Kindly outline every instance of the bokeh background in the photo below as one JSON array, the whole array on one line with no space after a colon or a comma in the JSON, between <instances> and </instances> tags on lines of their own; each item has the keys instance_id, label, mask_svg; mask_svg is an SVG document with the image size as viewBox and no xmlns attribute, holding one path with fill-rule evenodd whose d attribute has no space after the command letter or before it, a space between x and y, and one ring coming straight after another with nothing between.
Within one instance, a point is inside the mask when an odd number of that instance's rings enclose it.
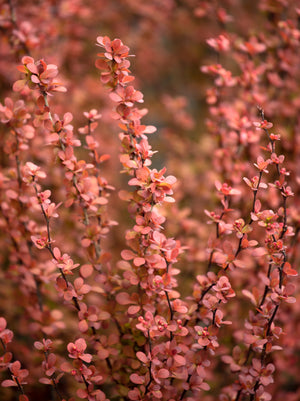
<instances>
[{"instance_id":1,"label":"bokeh background","mask_svg":"<svg viewBox=\"0 0 300 401\"><path fill-rule=\"evenodd\" d=\"M219 207L220 201L215 186L215 180L225 181L241 190L243 195L234 201L235 217L248 216L251 200L242 178L255 172L253 165L266 142L251 124L259 119L257 104L265 109L266 117L282 137L279 147L285 155L286 166L291 172L289 180L295 194L289 205L289 223L297 234L290 240L291 246L290 257L296 269L299 262L299 239L300 216L299 207L300 157L300 6L296 0L213 0L209 1L189 0L76 0L50 1L0 0L0 103L7 96L17 99L20 94L12 93L12 84L20 75L17 68L23 55L30 55L35 59L42 59L59 67L59 80L68 88L66 93L57 94L49 100L52 110L60 116L67 112L73 113L74 134L80 136L77 129L86 124L83 112L96 108L102 115L96 134L102 152L111 156L103 166L102 174L115 189L110 198L107 214L118 223L103 240L103 247L111 253L111 263L115 267L125 246L125 232L132 224L125 202L119 201L118 192L127 187L127 177L120 173L118 127L111 117L112 104L109 100L107 90L101 83L95 61L100 48L95 45L98 35L120 38L130 48L132 73L136 78L133 85L144 94L144 105L149 111L143 122L156 126L159 130L149 138L153 150L159 151L153 158L153 167L159 169L166 165L168 173L176 176L178 180L175 189L176 204L170 206L163 211L167 218L165 233L180 240L186 250L178 264L181 274L179 279L180 291L183 297L191 294L196 275L205 273L215 232L215 225L208 225L205 209L212 211ZM5 219L0 217L1 264L0 281L0 315L5 316L17 338L25 360L30 358L28 323L30 301L25 305L21 285L17 278L17 262L11 254L11 242L7 235ZM286 396L289 401L299 401L300 312L298 291L297 302L282 311L280 318L287 336L281 341L286 353L274 357L279 369L273 391L274 401ZM30 154L26 150L19 155L22 164L29 160L46 169L48 175L45 186L51 189L55 203L66 201L65 189L61 184L62 172L53 155L43 141L43 129L39 126L38 133L30 144ZM80 261L84 261L84 249L75 247L74 236L80 237L84 230L82 222L74 220L72 209L62 207L59 211L61 217L53 223L53 230L57 243L62 243L65 250ZM0 128L2 182L14 165L7 142L10 134L4 124ZM228 383L221 366L216 361L215 376L209 379L215 390L203 400L217 400L220 389ZM228 306L228 312L239 317L242 326L246 314L243 308L247 303L241 296L239 308ZM238 272L233 275L239 290L255 279ZM271 208L278 208L279 201L271 190L261 198ZM229 43L218 49L207 40L225 35ZM226 73L209 71L203 67L221 64ZM0 398L8 401L17 398L9 389ZM225 347L233 347L234 341L229 331L225 340ZM40 256L38 263L49 263L48 255ZM63 318L55 308L57 316L51 318L60 322ZM3 190L1 194L2 208L6 199ZM83 149L78 152L85 158L87 152ZM38 397L38 390L32 390L33 397ZM32 215L41 220L36 212L32 210ZM67 330L73 330L71 322ZM58 333L60 324L53 332ZM249 262L250 270L255 266Z\"/></svg>"}]
</instances>

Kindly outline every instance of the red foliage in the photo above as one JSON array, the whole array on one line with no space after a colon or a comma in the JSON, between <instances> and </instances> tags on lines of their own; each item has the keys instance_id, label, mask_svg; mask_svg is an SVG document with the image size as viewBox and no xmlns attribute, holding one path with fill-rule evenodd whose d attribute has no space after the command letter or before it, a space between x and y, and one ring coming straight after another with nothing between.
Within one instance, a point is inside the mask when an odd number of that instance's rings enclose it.
<instances>
[{"instance_id":1,"label":"red foliage","mask_svg":"<svg viewBox=\"0 0 300 401\"><path fill-rule=\"evenodd\" d=\"M284 397L290 401L299 400L299 291L295 279L299 262L300 108L299 78L300 12L296 1L266 0L243 4L232 0L222 2L204 1L152 1L94 2L78 0L44 1L42 14L38 5L8 0L1 3L1 78L3 85L0 109L2 155L0 159L0 210L1 278L0 343L1 399L13 400L17 391L21 401L52 398L60 401L157 400L279 401ZM149 104L150 114L160 129L160 140L149 138L158 129L148 123L148 109L140 107L143 102ZM95 62L96 49L90 46L94 37L100 52ZM138 56L133 59L127 42ZM160 150L158 158L150 142ZM99 36L99 26L108 35ZM116 32L121 39L109 39Z\"/></svg>"}]
</instances>

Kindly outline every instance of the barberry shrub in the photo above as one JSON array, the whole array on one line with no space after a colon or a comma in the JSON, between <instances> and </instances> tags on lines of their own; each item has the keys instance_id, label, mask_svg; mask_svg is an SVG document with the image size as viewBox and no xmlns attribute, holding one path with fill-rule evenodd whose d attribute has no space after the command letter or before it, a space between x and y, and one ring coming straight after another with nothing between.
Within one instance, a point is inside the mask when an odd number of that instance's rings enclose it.
<instances>
[{"instance_id":1,"label":"barberry shrub","mask_svg":"<svg viewBox=\"0 0 300 401\"><path fill-rule=\"evenodd\" d=\"M43 1L43 14L36 5L8 0L1 3L1 44L3 88L0 109L2 154L0 177L1 274L0 343L1 399L25 401L40 399L66 401L149 400L258 401L299 400L299 291L297 287L297 267L299 263L299 80L300 12L296 1L266 0L243 5L237 1L137 2ZM135 59L126 43L135 49Z\"/></svg>"}]
</instances>

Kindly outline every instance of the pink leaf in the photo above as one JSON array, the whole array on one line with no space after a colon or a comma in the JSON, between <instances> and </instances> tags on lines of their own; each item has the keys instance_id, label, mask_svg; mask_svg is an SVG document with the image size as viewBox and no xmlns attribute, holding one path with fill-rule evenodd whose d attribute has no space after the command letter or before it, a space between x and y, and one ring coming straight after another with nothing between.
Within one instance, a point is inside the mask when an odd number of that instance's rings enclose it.
<instances>
[{"instance_id":1,"label":"pink leaf","mask_svg":"<svg viewBox=\"0 0 300 401\"><path fill-rule=\"evenodd\" d=\"M133 303L129 294L125 292L121 292L116 295L116 301L121 305L126 305L135 303L134 301Z\"/></svg>"},{"instance_id":2,"label":"pink leaf","mask_svg":"<svg viewBox=\"0 0 300 401\"><path fill-rule=\"evenodd\" d=\"M174 356L174 360L178 366L182 366L186 365L186 359L182 356L177 354L175 355Z\"/></svg>"},{"instance_id":3,"label":"pink leaf","mask_svg":"<svg viewBox=\"0 0 300 401\"><path fill-rule=\"evenodd\" d=\"M87 391L84 389L78 389L77 392L76 391L78 397L82 399L86 399L87 397Z\"/></svg>"},{"instance_id":4,"label":"pink leaf","mask_svg":"<svg viewBox=\"0 0 300 401\"><path fill-rule=\"evenodd\" d=\"M20 91L24 88L25 84L25 81L23 80L20 80L16 81L13 85L13 91L17 91L16 92Z\"/></svg>"},{"instance_id":5,"label":"pink leaf","mask_svg":"<svg viewBox=\"0 0 300 401\"><path fill-rule=\"evenodd\" d=\"M109 358L109 352L105 349L100 349L97 354L98 356L101 360L105 360L108 356Z\"/></svg>"},{"instance_id":6,"label":"pink leaf","mask_svg":"<svg viewBox=\"0 0 300 401\"><path fill-rule=\"evenodd\" d=\"M38 83L36 84L40 83L40 79L35 75L32 75L31 77L31 81L34 83Z\"/></svg>"},{"instance_id":7,"label":"pink leaf","mask_svg":"<svg viewBox=\"0 0 300 401\"><path fill-rule=\"evenodd\" d=\"M87 247L89 247L91 243L91 240L87 238L85 238L81 240L81 245L86 248Z\"/></svg>"},{"instance_id":8,"label":"pink leaf","mask_svg":"<svg viewBox=\"0 0 300 401\"><path fill-rule=\"evenodd\" d=\"M125 260L132 260L135 256L135 255L132 251L128 250L123 250L121 253L122 258Z\"/></svg>"},{"instance_id":9,"label":"pink leaf","mask_svg":"<svg viewBox=\"0 0 300 401\"><path fill-rule=\"evenodd\" d=\"M56 259L59 259L61 257L61 253L58 247L56 247L53 249L53 253Z\"/></svg>"},{"instance_id":10,"label":"pink leaf","mask_svg":"<svg viewBox=\"0 0 300 401\"><path fill-rule=\"evenodd\" d=\"M73 117L72 113L68 112L64 114L64 124L66 125L70 123L73 119Z\"/></svg>"},{"instance_id":11,"label":"pink leaf","mask_svg":"<svg viewBox=\"0 0 300 401\"><path fill-rule=\"evenodd\" d=\"M144 133L148 133L149 134L153 133L157 131L157 128L153 126L146 126L146 129L145 127Z\"/></svg>"},{"instance_id":12,"label":"pink leaf","mask_svg":"<svg viewBox=\"0 0 300 401\"><path fill-rule=\"evenodd\" d=\"M111 95L109 95L112 100L116 102L118 102L122 101L122 98L117 94L113 92L111 93L109 94Z\"/></svg>"},{"instance_id":13,"label":"pink leaf","mask_svg":"<svg viewBox=\"0 0 300 401\"><path fill-rule=\"evenodd\" d=\"M80 269L80 273L83 278L86 278L92 275L93 271L93 269L92 265L88 264L84 264L86 265L82 265Z\"/></svg>"},{"instance_id":14,"label":"pink leaf","mask_svg":"<svg viewBox=\"0 0 300 401\"><path fill-rule=\"evenodd\" d=\"M143 376L139 376L139 375L135 373L130 375L130 379L133 383L138 384L143 384L145 382L145 378Z\"/></svg>"},{"instance_id":15,"label":"pink leaf","mask_svg":"<svg viewBox=\"0 0 300 401\"><path fill-rule=\"evenodd\" d=\"M92 360L92 355L88 354L84 354L80 356L80 359L84 361L85 362L90 363Z\"/></svg>"},{"instance_id":16,"label":"pink leaf","mask_svg":"<svg viewBox=\"0 0 300 401\"><path fill-rule=\"evenodd\" d=\"M157 373L157 376L160 378L164 379L169 377L169 372L168 370L163 368L164 369L160 369Z\"/></svg>"},{"instance_id":17,"label":"pink leaf","mask_svg":"<svg viewBox=\"0 0 300 401\"><path fill-rule=\"evenodd\" d=\"M289 276L297 276L298 274L296 270L292 269L290 263L286 262L283 269L284 273L288 275Z\"/></svg>"},{"instance_id":18,"label":"pink leaf","mask_svg":"<svg viewBox=\"0 0 300 401\"><path fill-rule=\"evenodd\" d=\"M47 378L42 378L38 380L40 381L38 382L49 385L50 383L50 385L53 384L51 380Z\"/></svg>"},{"instance_id":19,"label":"pink leaf","mask_svg":"<svg viewBox=\"0 0 300 401\"><path fill-rule=\"evenodd\" d=\"M241 268L245 268L245 263L243 261L236 259L237 260L233 260L235 261L233 262L235 266Z\"/></svg>"},{"instance_id":20,"label":"pink leaf","mask_svg":"<svg viewBox=\"0 0 300 401\"><path fill-rule=\"evenodd\" d=\"M206 383L204 382L200 385L201 389L202 389L206 391L210 390L210 386Z\"/></svg>"},{"instance_id":21,"label":"pink leaf","mask_svg":"<svg viewBox=\"0 0 300 401\"><path fill-rule=\"evenodd\" d=\"M12 380L4 380L1 385L4 387L18 386L17 385L13 380Z\"/></svg>"},{"instance_id":22,"label":"pink leaf","mask_svg":"<svg viewBox=\"0 0 300 401\"><path fill-rule=\"evenodd\" d=\"M98 320L106 320L110 319L111 315L109 312L103 310L99 312L98 316Z\"/></svg>"},{"instance_id":23,"label":"pink leaf","mask_svg":"<svg viewBox=\"0 0 300 401\"><path fill-rule=\"evenodd\" d=\"M128 309L128 311L127 311L129 315L134 315L140 311L141 307L137 305L131 305Z\"/></svg>"},{"instance_id":24,"label":"pink leaf","mask_svg":"<svg viewBox=\"0 0 300 401\"><path fill-rule=\"evenodd\" d=\"M180 313L186 313L188 312L188 308L182 304L182 302L180 300L176 299L173 303L173 307L174 311L176 311Z\"/></svg>"},{"instance_id":25,"label":"pink leaf","mask_svg":"<svg viewBox=\"0 0 300 401\"><path fill-rule=\"evenodd\" d=\"M7 324L6 320L4 319L6 318L0 317L0 331L4 330L6 328Z\"/></svg>"},{"instance_id":26,"label":"pink leaf","mask_svg":"<svg viewBox=\"0 0 300 401\"><path fill-rule=\"evenodd\" d=\"M86 320L81 320L78 324L79 331L83 333L87 332L89 328L88 324Z\"/></svg>"},{"instance_id":27,"label":"pink leaf","mask_svg":"<svg viewBox=\"0 0 300 401\"><path fill-rule=\"evenodd\" d=\"M135 266L140 266L144 264L145 263L145 259L141 257L136 257L133 262Z\"/></svg>"},{"instance_id":28,"label":"pink leaf","mask_svg":"<svg viewBox=\"0 0 300 401\"><path fill-rule=\"evenodd\" d=\"M137 358L142 362L146 364L146 363L150 362L149 361L146 355L142 352L138 351L136 354Z\"/></svg>"}]
</instances>

